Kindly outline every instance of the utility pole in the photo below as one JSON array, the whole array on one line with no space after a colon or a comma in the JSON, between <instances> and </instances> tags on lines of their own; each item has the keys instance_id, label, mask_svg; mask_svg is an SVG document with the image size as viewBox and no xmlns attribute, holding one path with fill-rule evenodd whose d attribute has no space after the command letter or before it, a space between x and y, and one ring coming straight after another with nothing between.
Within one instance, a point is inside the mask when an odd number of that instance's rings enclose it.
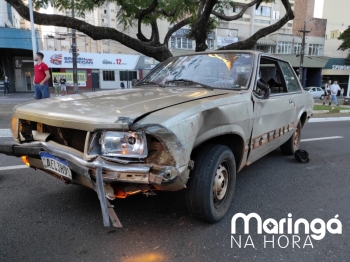
<instances>
[{"instance_id":1,"label":"utility pole","mask_svg":"<svg viewBox=\"0 0 350 262\"><path fill-rule=\"evenodd\" d=\"M303 71L304 67L303 62L304 62L305 46L306 43L305 42L306 34L312 31L306 30L306 26L307 22L311 21L313 19L306 19L304 22L304 26L303 30L299 30L303 35L302 37L302 41L300 53L300 61L299 74L299 78L302 85L303 87Z\"/></svg>"},{"instance_id":2,"label":"utility pole","mask_svg":"<svg viewBox=\"0 0 350 262\"><path fill-rule=\"evenodd\" d=\"M34 27L33 10L32 0L28 0L28 3L30 15L31 31L32 44L33 54L33 61L37 51L36 42L35 31ZM35 66L35 62L34 60L34 64Z\"/></svg>"},{"instance_id":3,"label":"utility pole","mask_svg":"<svg viewBox=\"0 0 350 262\"><path fill-rule=\"evenodd\" d=\"M72 51L73 69L73 79L74 93L77 94L78 92L78 85L77 62L77 53L76 34L76 30L74 29L72 29L72 47L71 45ZM72 14L72 18L75 18L74 4L74 0L72 0L72 6L71 10Z\"/></svg>"}]
</instances>

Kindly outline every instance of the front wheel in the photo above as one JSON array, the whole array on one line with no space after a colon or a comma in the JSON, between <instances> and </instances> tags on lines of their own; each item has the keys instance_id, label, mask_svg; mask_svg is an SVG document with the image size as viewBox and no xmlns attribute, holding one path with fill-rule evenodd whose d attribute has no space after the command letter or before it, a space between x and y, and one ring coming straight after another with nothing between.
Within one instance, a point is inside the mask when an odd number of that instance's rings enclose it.
<instances>
[{"instance_id":1,"label":"front wheel","mask_svg":"<svg viewBox=\"0 0 350 262\"><path fill-rule=\"evenodd\" d=\"M283 154L290 155L294 155L295 151L298 150L300 142L301 132L301 123L299 120L297 127L294 132L293 134L280 148Z\"/></svg>"},{"instance_id":2,"label":"front wheel","mask_svg":"<svg viewBox=\"0 0 350 262\"><path fill-rule=\"evenodd\" d=\"M196 156L194 168L191 173L186 192L186 201L190 213L195 217L206 222L215 223L222 219L229 210L233 198L236 179L236 165L234 156L231 150L227 146L221 145L208 145Z\"/></svg>"}]
</instances>

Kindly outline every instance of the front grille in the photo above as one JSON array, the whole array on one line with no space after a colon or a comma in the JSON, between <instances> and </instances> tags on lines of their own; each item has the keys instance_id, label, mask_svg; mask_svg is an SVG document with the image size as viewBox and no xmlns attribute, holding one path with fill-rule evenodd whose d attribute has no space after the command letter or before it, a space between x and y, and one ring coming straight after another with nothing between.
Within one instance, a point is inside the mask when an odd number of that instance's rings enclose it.
<instances>
[{"instance_id":1,"label":"front grille","mask_svg":"<svg viewBox=\"0 0 350 262\"><path fill-rule=\"evenodd\" d=\"M66 128L55 127L53 126L43 125L43 132L45 133L49 133L51 134L48 139L60 144L68 146L77 150L81 152L84 152L85 139L86 139L87 131L78 130L74 129Z\"/></svg>"}]
</instances>

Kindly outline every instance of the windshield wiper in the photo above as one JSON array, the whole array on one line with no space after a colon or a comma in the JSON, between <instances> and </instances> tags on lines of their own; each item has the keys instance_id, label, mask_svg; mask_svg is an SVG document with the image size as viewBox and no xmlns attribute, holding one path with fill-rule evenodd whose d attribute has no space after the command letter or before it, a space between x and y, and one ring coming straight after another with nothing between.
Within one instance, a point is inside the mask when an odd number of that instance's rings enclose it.
<instances>
[{"instance_id":1,"label":"windshield wiper","mask_svg":"<svg viewBox=\"0 0 350 262\"><path fill-rule=\"evenodd\" d=\"M186 79L178 79L174 80L166 81L165 83L183 82L188 82L193 84L197 84L209 89L213 90L213 87L212 87L208 85L197 82L192 80Z\"/></svg>"},{"instance_id":2,"label":"windshield wiper","mask_svg":"<svg viewBox=\"0 0 350 262\"><path fill-rule=\"evenodd\" d=\"M161 84L151 81L146 81L139 83L134 86L150 85L150 84L159 86L164 88L165 87Z\"/></svg>"}]
</instances>

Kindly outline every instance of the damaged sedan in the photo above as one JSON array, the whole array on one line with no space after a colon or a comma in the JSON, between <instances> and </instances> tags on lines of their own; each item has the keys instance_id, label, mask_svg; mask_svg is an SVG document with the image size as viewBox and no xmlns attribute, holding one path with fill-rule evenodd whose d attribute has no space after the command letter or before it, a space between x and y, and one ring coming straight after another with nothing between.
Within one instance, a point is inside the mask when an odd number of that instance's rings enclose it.
<instances>
[{"instance_id":1,"label":"damaged sedan","mask_svg":"<svg viewBox=\"0 0 350 262\"><path fill-rule=\"evenodd\" d=\"M214 51L173 57L159 64L131 89L95 92L41 100L21 105L15 107L11 124L14 143L0 145L0 152L22 158L29 167L46 172L68 184L76 184L88 187L96 191L100 200L104 225L122 226L109 201L140 193L153 196L158 190L167 191L185 190L187 206L191 215L206 222L214 223L223 218L228 211L233 200L237 172L279 147L284 154L291 155L298 149L302 128L312 114L313 100L308 92L303 91L296 74L288 62L269 55L251 51Z\"/></svg>"}]
</instances>

